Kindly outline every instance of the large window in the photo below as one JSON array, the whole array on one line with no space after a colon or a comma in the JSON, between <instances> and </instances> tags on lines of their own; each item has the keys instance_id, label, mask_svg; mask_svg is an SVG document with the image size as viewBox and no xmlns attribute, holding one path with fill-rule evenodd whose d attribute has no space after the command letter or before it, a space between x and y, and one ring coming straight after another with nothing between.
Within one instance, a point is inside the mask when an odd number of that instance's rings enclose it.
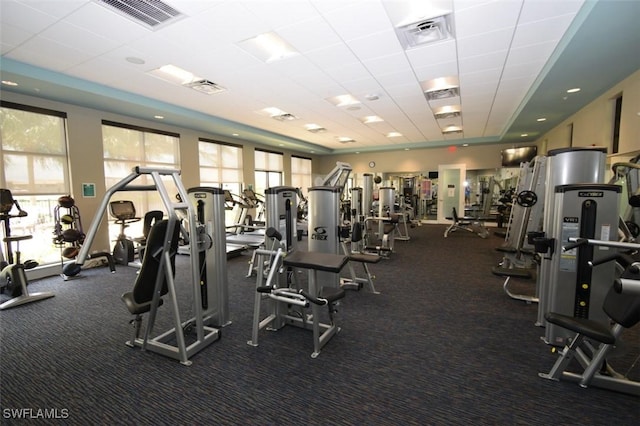
<instances>
[{"instance_id":1,"label":"large window","mask_svg":"<svg viewBox=\"0 0 640 426\"><path fill-rule=\"evenodd\" d=\"M200 182L202 186L216 187L228 190L233 194L239 195L242 189L243 175L242 147L206 139L199 139L199 148ZM226 209L225 220L227 225L233 224L236 214L235 210Z\"/></svg>"},{"instance_id":2,"label":"large window","mask_svg":"<svg viewBox=\"0 0 640 426\"><path fill-rule=\"evenodd\" d=\"M135 165L150 168L179 169L179 156L179 134L103 121L102 125L105 181L106 188L111 188L131 173ZM157 191L125 191L115 193L111 200L132 200L136 209L137 216L141 217L150 210L166 210ZM142 235L142 221L131 224L126 234L130 237L137 237ZM165 177L164 182L170 195L178 194L171 177ZM133 182L134 185L152 185L153 181L150 176L142 176ZM112 222L109 228L110 239L115 240L120 231L120 227Z\"/></svg>"},{"instance_id":3,"label":"large window","mask_svg":"<svg viewBox=\"0 0 640 426\"><path fill-rule=\"evenodd\" d=\"M304 157L292 156L291 159L291 185L302 190L303 194L307 195L308 188L312 186L312 160Z\"/></svg>"},{"instance_id":4,"label":"large window","mask_svg":"<svg viewBox=\"0 0 640 426\"><path fill-rule=\"evenodd\" d=\"M33 259L42 264L58 262L60 258L60 251L53 245L54 217L53 212L59 197L70 193L66 135L66 113L19 105L3 101L0 105L0 163L2 167L0 174L0 187L10 190L22 209L27 212L27 216L10 220L11 231L12 235L32 235L33 239L20 241L20 250L23 254L22 259ZM14 207L13 214L18 211Z\"/></svg>"},{"instance_id":5,"label":"large window","mask_svg":"<svg viewBox=\"0 0 640 426\"><path fill-rule=\"evenodd\" d=\"M278 186L283 185L283 154L281 153L255 149L255 184L254 191L259 195L264 195L266 188Z\"/></svg>"}]
</instances>

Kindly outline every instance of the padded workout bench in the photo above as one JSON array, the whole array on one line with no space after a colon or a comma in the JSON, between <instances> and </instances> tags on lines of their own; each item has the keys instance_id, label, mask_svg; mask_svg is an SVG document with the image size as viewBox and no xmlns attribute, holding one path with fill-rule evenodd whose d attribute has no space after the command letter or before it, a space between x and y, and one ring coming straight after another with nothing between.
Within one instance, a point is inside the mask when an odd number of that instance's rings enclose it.
<instances>
[{"instance_id":1,"label":"padded workout bench","mask_svg":"<svg viewBox=\"0 0 640 426\"><path fill-rule=\"evenodd\" d=\"M464 217L460 218L458 215L455 206L452 210L452 217L447 219L453 220L453 223L445 230L444 235L445 239L451 233L457 230L464 230L473 233L475 233L482 238L486 238L489 233L484 224L486 218Z\"/></svg>"},{"instance_id":2,"label":"padded workout bench","mask_svg":"<svg viewBox=\"0 0 640 426\"><path fill-rule=\"evenodd\" d=\"M271 264L266 286L258 285L254 310L254 318L252 338L247 344L258 347L258 334L261 329L268 326L274 331L286 325L292 325L307 329L312 325L314 350L310 357L315 358L319 355L322 347L341 329L335 325L333 320L334 304L345 296L345 292L342 288L320 287L317 281L317 271L339 273L348 261L348 257L342 255L314 252L295 251L285 256L283 250L279 249ZM302 269L309 270L308 292L288 287L279 288L273 282L281 258L283 268ZM262 295L266 295L272 303L281 305L273 308L270 314L264 319L260 320L260 302ZM311 315L291 315L287 310L293 306L304 308L311 307ZM320 323L320 306L328 305L330 324ZM258 284L263 274L262 267L263 261L258 261ZM263 255L274 254L266 250L258 250L258 254Z\"/></svg>"}]
</instances>

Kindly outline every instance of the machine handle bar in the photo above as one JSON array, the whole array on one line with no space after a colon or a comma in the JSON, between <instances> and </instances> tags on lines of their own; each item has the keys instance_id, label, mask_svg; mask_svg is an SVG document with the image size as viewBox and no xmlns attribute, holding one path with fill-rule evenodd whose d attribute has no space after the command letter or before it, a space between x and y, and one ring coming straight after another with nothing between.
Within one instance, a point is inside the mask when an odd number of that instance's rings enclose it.
<instances>
[{"instance_id":1,"label":"machine handle bar","mask_svg":"<svg viewBox=\"0 0 640 426\"><path fill-rule=\"evenodd\" d=\"M322 306L327 304L329 302L325 299L323 298L317 298L313 296L304 290L300 289L302 290L299 290L299 293L312 303Z\"/></svg>"},{"instance_id":2,"label":"machine handle bar","mask_svg":"<svg viewBox=\"0 0 640 426\"><path fill-rule=\"evenodd\" d=\"M580 246L586 245L590 242L588 241L590 240L582 238L578 238L563 247L563 251L567 251L571 250Z\"/></svg>"},{"instance_id":3,"label":"machine handle bar","mask_svg":"<svg viewBox=\"0 0 640 426\"><path fill-rule=\"evenodd\" d=\"M618 293L622 293L630 295L640 296L640 280L629 279L625 278L616 278L613 285L615 291Z\"/></svg>"}]
</instances>

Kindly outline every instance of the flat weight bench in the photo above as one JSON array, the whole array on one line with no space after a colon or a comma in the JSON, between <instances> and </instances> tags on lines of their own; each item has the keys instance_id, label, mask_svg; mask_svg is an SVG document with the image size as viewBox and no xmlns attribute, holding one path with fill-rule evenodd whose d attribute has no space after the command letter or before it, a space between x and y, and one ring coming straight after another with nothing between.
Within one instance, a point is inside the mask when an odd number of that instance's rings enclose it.
<instances>
[{"instance_id":1,"label":"flat weight bench","mask_svg":"<svg viewBox=\"0 0 640 426\"><path fill-rule=\"evenodd\" d=\"M489 218L461 217L458 216L455 206L452 210L452 218L446 218L454 221L444 232L444 237L447 238L449 234L458 230L462 230L477 234L480 238L487 238L488 232L484 225L484 221Z\"/></svg>"}]
</instances>

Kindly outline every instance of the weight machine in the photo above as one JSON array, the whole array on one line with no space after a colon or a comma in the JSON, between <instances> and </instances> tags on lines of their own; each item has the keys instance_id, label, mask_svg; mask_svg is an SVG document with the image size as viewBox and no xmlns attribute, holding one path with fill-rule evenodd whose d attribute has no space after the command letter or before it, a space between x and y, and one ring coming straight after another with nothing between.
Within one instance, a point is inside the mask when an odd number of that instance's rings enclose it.
<instances>
[{"instance_id":1,"label":"weight machine","mask_svg":"<svg viewBox=\"0 0 640 426\"><path fill-rule=\"evenodd\" d=\"M532 278L532 269L536 266L534 257L535 253L534 247L528 240L527 235L533 232L541 232L545 193L546 157L537 155L531 162L521 162L517 187L514 195L504 244L496 250L504 254L500 266L492 268L492 273L496 275L506 277L503 287L506 294L513 299L520 300L530 303L538 303L538 295L515 294L509 288L509 282L511 277L528 279Z\"/></svg>"},{"instance_id":2,"label":"weight machine","mask_svg":"<svg viewBox=\"0 0 640 426\"><path fill-rule=\"evenodd\" d=\"M614 192L620 189L614 185L603 189L597 186L603 184L606 158L606 148L592 147L577 147L552 150L547 153L545 201L542 232L529 234L528 237L541 257L537 272L536 292L539 296L538 311L536 325L542 326L546 325L544 315L552 309L564 313L573 310L573 301L566 300L567 306L556 310L551 301L556 299L555 293L582 284L577 282L579 269L576 260L577 252L561 253L560 246L570 237L588 238L590 233L601 234L609 229L609 234L599 240L616 239L618 222L617 211L619 193ZM556 336L554 327L545 327L545 341L550 344L561 345L568 336L566 332L561 332ZM599 282L595 277L589 277L588 292L591 293L591 282ZM588 192L592 189L602 196L590 197ZM602 312L597 301L595 307L590 313ZM586 187L580 188L580 184L597 185L590 189ZM560 203L568 209L563 215L563 209L555 203ZM592 259L582 256L582 262L587 262ZM613 201L614 205L605 203L605 197L608 202ZM594 221L593 213L598 213ZM562 188L557 193L555 188ZM586 211L582 212L584 203ZM600 248L595 254L599 256ZM595 289L594 294L600 291Z\"/></svg>"},{"instance_id":3,"label":"weight machine","mask_svg":"<svg viewBox=\"0 0 640 426\"><path fill-rule=\"evenodd\" d=\"M215 326L228 324L227 309L227 286L226 271L211 272L207 267L210 261L218 271L226 262L226 249L220 236L224 234L224 194L213 188L194 188L188 193L181 182L179 170L147 168L138 166L126 177L108 189L94 217L84 243L76 260L76 264L82 264L86 258L112 196L119 191L158 191L165 209L167 220L159 222L163 227L160 249L156 250L145 250L145 257L152 256L155 260L152 270L157 270L157 274L151 274L152 287L142 291L144 297L137 299L137 282L133 292L123 294L123 300L134 317L134 336L127 344L179 360L184 365L191 365L191 357L219 339L222 333ZM175 269L172 258L177 250L177 240L180 234L189 241L190 261L190 284L192 305L190 311L194 315L188 319L183 319L177 296L179 290L174 280ZM163 294L167 298L173 321L173 328L152 338L152 333L159 307L163 304ZM170 196L163 178L171 179L178 193L175 198ZM154 185L132 185L133 181L144 176L149 176ZM141 317L146 312L148 316L143 338L139 337ZM186 222L188 229L181 225L182 219ZM191 200L196 201L198 211ZM140 276L144 270L144 258Z\"/></svg>"},{"instance_id":4,"label":"weight machine","mask_svg":"<svg viewBox=\"0 0 640 426\"><path fill-rule=\"evenodd\" d=\"M266 238L264 248L255 249L255 263L257 267L256 293L254 297L254 309L252 337L247 343L252 346L258 346L259 332L265 328L275 332L286 325L291 325L312 330L314 349L311 355L315 359L320 353L321 349L340 329L334 324L333 315L336 302L344 297L344 291L334 283L332 277L336 277L349 258L338 254L313 252L311 240L316 239L324 243L329 243L330 226L317 222L314 217L317 207L327 207L317 203L315 194L318 190L313 188L309 188L310 230L309 251L298 251L295 237L297 203L295 187L275 187L266 190L267 225ZM293 278L295 269L309 269L307 290L300 288ZM328 306L329 323L322 323L320 319L320 306ZM318 187L320 191L326 190L337 195L340 188ZM266 316L261 316L262 304L265 304ZM334 203L336 218L338 214L338 210ZM318 285L327 281L328 285Z\"/></svg>"},{"instance_id":5,"label":"weight machine","mask_svg":"<svg viewBox=\"0 0 640 426\"><path fill-rule=\"evenodd\" d=\"M576 238L571 238L563 250L568 251L577 247L586 248L601 247L635 253L635 257L618 252L611 254L589 264L590 268L596 269L609 262L616 261L624 272L610 284L602 303L602 308L609 320L604 323L555 312L547 312L544 317L549 323L573 333L571 338L559 355L549 373L539 373L540 377L556 381L565 380L576 382L582 387L592 386L640 396L640 382L632 380L625 374L618 373L607 360L616 346L620 344L620 337L623 331L636 325L640 320L640 263L637 256L640 245L638 244ZM583 370L582 374L567 371L573 359L577 360Z\"/></svg>"}]
</instances>

